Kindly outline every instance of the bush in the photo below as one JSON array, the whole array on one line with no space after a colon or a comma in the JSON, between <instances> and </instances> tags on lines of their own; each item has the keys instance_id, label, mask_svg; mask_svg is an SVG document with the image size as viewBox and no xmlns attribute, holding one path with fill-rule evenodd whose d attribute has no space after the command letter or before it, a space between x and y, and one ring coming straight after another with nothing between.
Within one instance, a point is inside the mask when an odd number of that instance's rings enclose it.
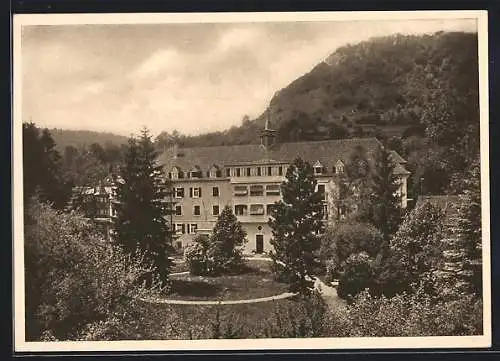
<instances>
[{"instance_id":1,"label":"bush","mask_svg":"<svg viewBox=\"0 0 500 361\"><path fill-rule=\"evenodd\" d=\"M281 338L318 337L322 337L329 336L325 333L328 310L327 306L322 297L316 290L309 296L298 296L295 307L289 307L285 308L275 307L275 311L271 319L267 322L267 326L264 332L266 337Z\"/></svg>"},{"instance_id":2,"label":"bush","mask_svg":"<svg viewBox=\"0 0 500 361\"><path fill-rule=\"evenodd\" d=\"M380 337L423 336L457 336L482 334L482 302L471 297L467 297L451 302L436 302L421 290L411 294L407 293L399 294L391 298L371 296L369 292L365 290L356 296L350 304L340 306L334 309L329 325L329 333L335 337Z\"/></svg>"},{"instance_id":3,"label":"bush","mask_svg":"<svg viewBox=\"0 0 500 361\"><path fill-rule=\"evenodd\" d=\"M382 241L382 234L373 225L366 223L351 221L340 222L335 228L329 229L323 237L321 242L320 255L321 259L328 265L328 272L331 278L336 278L342 273L345 263L349 256L353 254L364 252L371 257L375 257L379 252Z\"/></svg>"},{"instance_id":4,"label":"bush","mask_svg":"<svg viewBox=\"0 0 500 361\"><path fill-rule=\"evenodd\" d=\"M210 242L208 236L204 235L197 235L193 243L187 246L184 252L184 257L187 264L192 275L205 275L210 273L212 269L211 261L209 260L209 256Z\"/></svg>"},{"instance_id":5,"label":"bush","mask_svg":"<svg viewBox=\"0 0 500 361\"><path fill-rule=\"evenodd\" d=\"M374 262L367 253L361 252L363 253L353 254L346 259L344 270L340 277L337 289L337 293L339 297L344 298L353 297L362 291L373 286L375 276L374 267Z\"/></svg>"},{"instance_id":6,"label":"bush","mask_svg":"<svg viewBox=\"0 0 500 361\"><path fill-rule=\"evenodd\" d=\"M162 291L161 285L157 281L151 290L137 283L147 274L152 272L153 268L142 263L143 254L127 255L101 238L84 218L76 214L67 214L53 210L47 205L32 201L27 208L25 220L26 328L27 340L51 339L55 340L86 339L89 331L105 336L108 327L122 319L138 298Z\"/></svg>"}]
</instances>

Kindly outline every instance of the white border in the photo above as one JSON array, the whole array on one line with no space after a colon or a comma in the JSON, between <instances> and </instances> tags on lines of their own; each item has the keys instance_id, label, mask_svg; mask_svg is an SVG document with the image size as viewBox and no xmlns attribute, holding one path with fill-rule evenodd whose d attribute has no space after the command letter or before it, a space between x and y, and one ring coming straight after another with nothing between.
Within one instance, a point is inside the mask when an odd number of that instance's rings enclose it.
<instances>
[{"instance_id":1,"label":"white border","mask_svg":"<svg viewBox=\"0 0 500 361\"><path fill-rule=\"evenodd\" d=\"M485 347L491 346L491 309L490 248L489 169L488 60L487 11L421 11L393 12L324 12L252 13L132 14L58 14L14 15L13 26L14 81L13 90L13 185L13 224L14 280L14 348L16 352L81 351L125 351L220 350L334 349L348 349L435 348L448 348ZM480 336L360 338L282 339L237 340L151 341L140 341L82 342L76 341L54 342L25 342L24 290L23 209L22 164L21 73L21 27L27 25L111 24L195 23L216 23L291 21L343 21L453 19L468 18L477 20L478 33L480 104L481 162L483 249L483 326L484 334Z\"/></svg>"}]
</instances>

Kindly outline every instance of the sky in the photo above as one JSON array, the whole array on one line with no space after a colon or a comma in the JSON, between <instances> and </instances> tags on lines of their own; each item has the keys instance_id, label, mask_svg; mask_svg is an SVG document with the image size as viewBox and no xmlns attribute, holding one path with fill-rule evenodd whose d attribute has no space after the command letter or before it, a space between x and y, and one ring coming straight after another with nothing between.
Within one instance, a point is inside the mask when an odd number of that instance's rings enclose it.
<instances>
[{"instance_id":1,"label":"sky","mask_svg":"<svg viewBox=\"0 0 500 361\"><path fill-rule=\"evenodd\" d=\"M433 33L437 31L476 31L476 20L443 20L283 22L248 23L137 24L57 25L31 25L23 27L21 36L22 118L43 127L107 131L127 136L147 126L155 136L161 132L177 130L185 134L196 134L225 129L241 123L243 116L257 117L265 110L274 93L307 72L341 46L360 42L375 36Z\"/></svg>"}]
</instances>

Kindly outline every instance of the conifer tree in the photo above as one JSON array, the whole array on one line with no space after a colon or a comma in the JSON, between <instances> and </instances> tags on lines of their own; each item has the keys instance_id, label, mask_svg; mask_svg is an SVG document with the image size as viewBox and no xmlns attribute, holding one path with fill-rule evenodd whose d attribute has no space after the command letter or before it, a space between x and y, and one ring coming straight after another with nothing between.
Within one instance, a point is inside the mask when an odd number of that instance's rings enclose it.
<instances>
[{"instance_id":1,"label":"conifer tree","mask_svg":"<svg viewBox=\"0 0 500 361\"><path fill-rule=\"evenodd\" d=\"M481 208L480 169L479 160L475 160L468 172L464 176L463 182L465 188L464 193L460 195L461 201L458 207L454 225L451 230L451 236L446 239L444 243L445 251L444 253L446 265L447 266L443 275L449 285L457 294L464 293L480 296L482 291L482 239Z\"/></svg>"},{"instance_id":2,"label":"conifer tree","mask_svg":"<svg viewBox=\"0 0 500 361\"><path fill-rule=\"evenodd\" d=\"M117 216L115 222L115 240L128 252L132 254L138 249L146 253L146 262L153 264L156 271L162 280L166 280L170 269L171 263L168 257L171 250L171 231L167 224L168 206L165 201L167 187L164 182L165 177L161 166L156 163L157 153L155 149L148 130L144 129L138 139L133 138L129 140L128 150L125 156L125 163L121 170L122 182L117 185Z\"/></svg>"},{"instance_id":3,"label":"conifer tree","mask_svg":"<svg viewBox=\"0 0 500 361\"><path fill-rule=\"evenodd\" d=\"M381 144L376 153L374 171L372 174L372 191L369 198L370 210L370 220L382 233L384 242L379 256L379 260L387 255L390 237L395 233L402 219L401 198L397 192L399 188L398 180L394 173L394 164L391 158L391 154L388 148Z\"/></svg>"},{"instance_id":4,"label":"conifer tree","mask_svg":"<svg viewBox=\"0 0 500 361\"><path fill-rule=\"evenodd\" d=\"M71 194L71 186L63 177L61 156L56 148L56 144L51 134L48 129L41 130L33 123L23 123L23 174L24 198L26 206L32 196L36 194L42 201L51 203L54 208L59 209L63 209L66 205Z\"/></svg>"},{"instance_id":5,"label":"conifer tree","mask_svg":"<svg viewBox=\"0 0 500 361\"><path fill-rule=\"evenodd\" d=\"M241 224L233 213L232 210L229 206L225 206L218 218L210 238L210 254L213 258L215 272L222 272L234 270L242 265L243 260L241 248L244 244L246 239L246 233Z\"/></svg>"},{"instance_id":6,"label":"conifer tree","mask_svg":"<svg viewBox=\"0 0 500 361\"><path fill-rule=\"evenodd\" d=\"M318 261L317 252L319 248L324 227L323 220L323 195L316 191L316 182L312 166L298 157L289 167L286 174L286 178L281 187L282 195L282 200L276 203L275 209L269 220L269 224L272 229L273 237L271 241L274 250L271 254L275 267L289 283L291 292L298 292L303 295L308 295L313 282L309 279Z\"/></svg>"}]
</instances>

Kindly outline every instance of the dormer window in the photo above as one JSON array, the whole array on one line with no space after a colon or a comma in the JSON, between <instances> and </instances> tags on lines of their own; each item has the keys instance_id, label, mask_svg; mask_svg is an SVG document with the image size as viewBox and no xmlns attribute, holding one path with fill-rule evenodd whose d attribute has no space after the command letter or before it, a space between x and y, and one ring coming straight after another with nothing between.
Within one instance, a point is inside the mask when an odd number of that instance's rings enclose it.
<instances>
[{"instance_id":1,"label":"dormer window","mask_svg":"<svg viewBox=\"0 0 500 361\"><path fill-rule=\"evenodd\" d=\"M197 166L196 166L192 168L189 173L191 179L192 178L202 178L202 173L199 167Z\"/></svg>"},{"instance_id":2,"label":"dormer window","mask_svg":"<svg viewBox=\"0 0 500 361\"><path fill-rule=\"evenodd\" d=\"M221 176L221 172L218 166L214 164L210 169L208 173L210 178L219 178Z\"/></svg>"},{"instance_id":3,"label":"dormer window","mask_svg":"<svg viewBox=\"0 0 500 361\"><path fill-rule=\"evenodd\" d=\"M340 160L338 160L335 165L335 167L334 169L336 174L340 174L344 173L345 167L344 163Z\"/></svg>"},{"instance_id":4,"label":"dormer window","mask_svg":"<svg viewBox=\"0 0 500 361\"><path fill-rule=\"evenodd\" d=\"M314 167L314 174L317 175L322 175L324 172L324 167L322 163L318 161L314 164L313 169Z\"/></svg>"},{"instance_id":5,"label":"dormer window","mask_svg":"<svg viewBox=\"0 0 500 361\"><path fill-rule=\"evenodd\" d=\"M169 178L174 179L182 178L181 173L182 173L180 169L176 166L174 166L172 170L169 174Z\"/></svg>"}]
</instances>

